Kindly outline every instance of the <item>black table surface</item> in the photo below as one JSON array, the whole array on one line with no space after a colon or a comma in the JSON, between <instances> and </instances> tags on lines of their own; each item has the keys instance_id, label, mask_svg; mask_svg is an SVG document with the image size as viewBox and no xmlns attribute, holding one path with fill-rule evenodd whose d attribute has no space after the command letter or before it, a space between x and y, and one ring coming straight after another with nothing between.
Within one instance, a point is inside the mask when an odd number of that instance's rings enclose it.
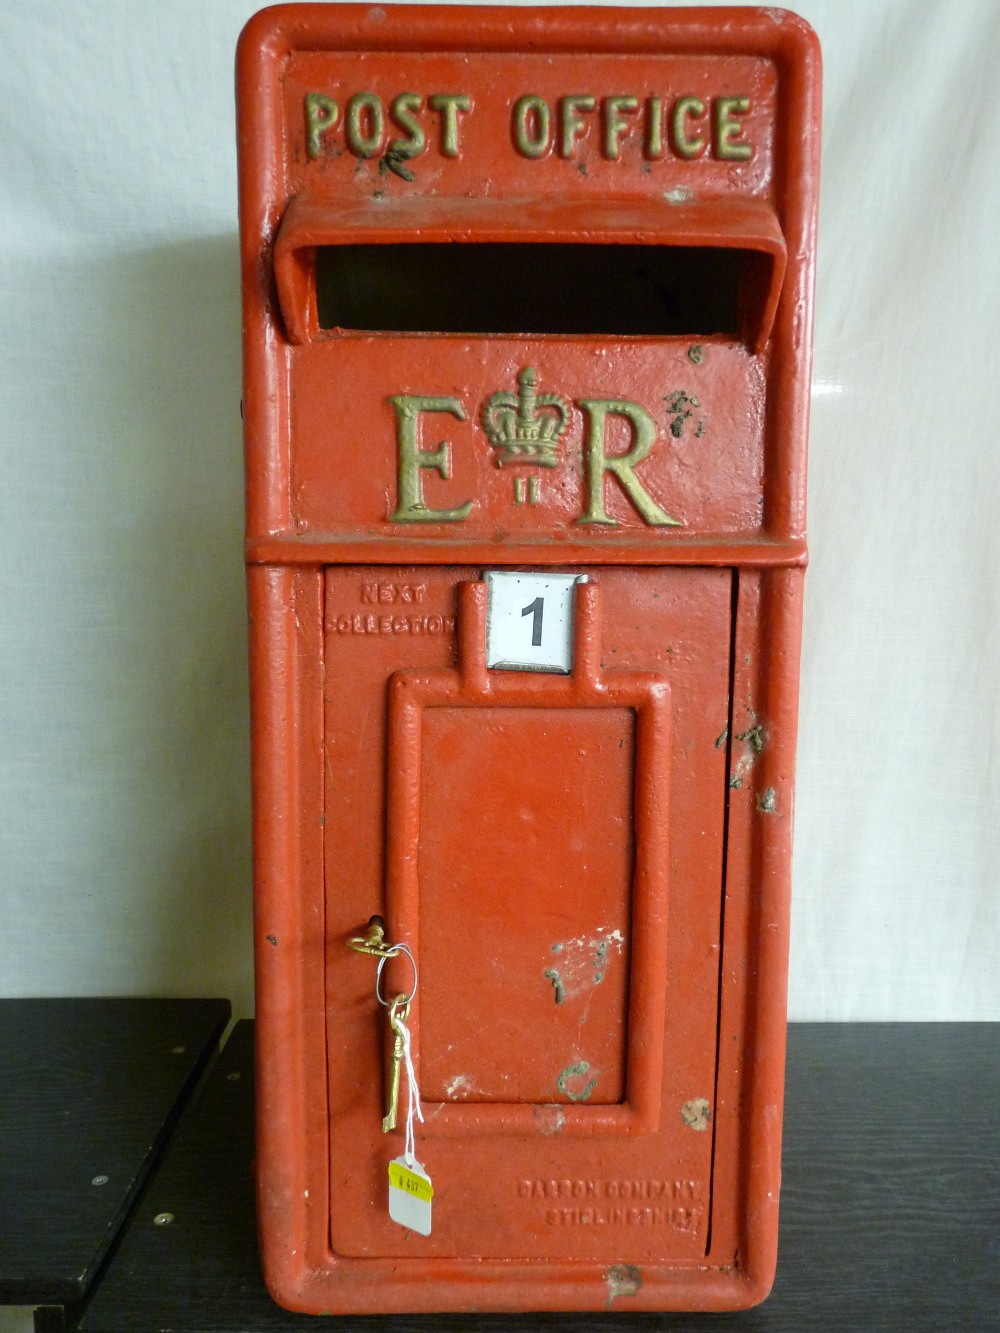
<instances>
[{"instance_id":1,"label":"black table surface","mask_svg":"<svg viewBox=\"0 0 1000 1333\"><path fill-rule=\"evenodd\" d=\"M231 1011L228 1001L168 999L0 999L0 1304L63 1304L77 1301L86 1293L158 1152L223 1033Z\"/></svg>"},{"instance_id":2,"label":"black table surface","mask_svg":"<svg viewBox=\"0 0 1000 1333\"><path fill-rule=\"evenodd\" d=\"M1000 1024L794 1024L790 1027L778 1275L772 1297L754 1310L732 1315L610 1314L345 1317L334 1319L291 1315L274 1306L264 1291L257 1254L252 1186L252 1023L239 1023L213 1071L179 1125L161 1167L128 1224L120 1247L82 1320L82 1333L252 1333L256 1330L361 1331L476 1330L701 1330L782 1333L904 1330L908 1333L979 1333L1000 1328Z\"/></svg>"}]
</instances>

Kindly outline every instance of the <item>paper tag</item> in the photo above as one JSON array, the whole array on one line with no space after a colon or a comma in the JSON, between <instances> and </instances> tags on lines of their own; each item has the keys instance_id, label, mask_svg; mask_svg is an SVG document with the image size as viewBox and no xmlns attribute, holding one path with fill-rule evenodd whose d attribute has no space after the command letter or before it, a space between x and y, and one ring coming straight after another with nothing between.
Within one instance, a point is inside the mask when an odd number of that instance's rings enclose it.
<instances>
[{"instance_id":1,"label":"paper tag","mask_svg":"<svg viewBox=\"0 0 1000 1333\"><path fill-rule=\"evenodd\" d=\"M415 1158L410 1166L402 1156L391 1161L388 1166L389 1186L389 1214L392 1221L426 1236L431 1235L431 1216L433 1189L430 1177Z\"/></svg>"}]
</instances>

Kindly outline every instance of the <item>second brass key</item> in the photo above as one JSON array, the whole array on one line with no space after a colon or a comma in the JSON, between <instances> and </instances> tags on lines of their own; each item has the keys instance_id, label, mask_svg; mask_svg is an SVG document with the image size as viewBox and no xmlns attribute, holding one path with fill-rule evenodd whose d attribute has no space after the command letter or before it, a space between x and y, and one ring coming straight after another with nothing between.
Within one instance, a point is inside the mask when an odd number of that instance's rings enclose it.
<instances>
[{"instance_id":1,"label":"second brass key","mask_svg":"<svg viewBox=\"0 0 1000 1333\"><path fill-rule=\"evenodd\" d=\"M387 1101L386 1112L382 1124L383 1133L395 1130L397 1121L401 1068L403 1060L403 1037L399 1024L405 1022L409 1012L409 1004L403 995L398 995L389 1008L389 1021L393 1036L393 1043L387 1090Z\"/></svg>"}]
</instances>

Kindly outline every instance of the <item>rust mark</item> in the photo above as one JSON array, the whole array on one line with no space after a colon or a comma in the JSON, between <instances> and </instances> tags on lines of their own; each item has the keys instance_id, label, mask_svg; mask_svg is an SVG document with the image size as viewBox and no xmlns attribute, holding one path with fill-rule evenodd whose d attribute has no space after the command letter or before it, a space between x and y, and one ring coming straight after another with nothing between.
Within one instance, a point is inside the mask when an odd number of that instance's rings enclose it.
<instances>
[{"instance_id":1,"label":"rust mark","mask_svg":"<svg viewBox=\"0 0 1000 1333\"><path fill-rule=\"evenodd\" d=\"M614 1264L609 1268L606 1279L608 1292L607 1309L611 1309L615 1300L620 1297L635 1297L642 1288L642 1277L640 1269L636 1266L631 1264Z\"/></svg>"},{"instance_id":2,"label":"rust mark","mask_svg":"<svg viewBox=\"0 0 1000 1333\"><path fill-rule=\"evenodd\" d=\"M711 1112L709 1100L705 1098L695 1098L685 1103L680 1109L680 1116L685 1125L696 1131L704 1131L709 1128L711 1121Z\"/></svg>"}]
</instances>

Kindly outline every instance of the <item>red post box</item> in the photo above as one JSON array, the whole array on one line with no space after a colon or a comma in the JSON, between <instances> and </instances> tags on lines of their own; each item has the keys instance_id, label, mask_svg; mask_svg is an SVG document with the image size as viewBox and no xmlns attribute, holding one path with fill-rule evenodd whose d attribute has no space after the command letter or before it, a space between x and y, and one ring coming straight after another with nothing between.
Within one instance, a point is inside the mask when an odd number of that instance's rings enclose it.
<instances>
[{"instance_id":1,"label":"red post box","mask_svg":"<svg viewBox=\"0 0 1000 1333\"><path fill-rule=\"evenodd\" d=\"M311 1312L733 1308L761 1300L773 1280L777 1234L792 812L819 118L819 53L813 33L779 10L556 10L294 5L258 13L242 34L238 71L255 817L259 1216L266 1280L280 1303Z\"/></svg>"}]
</instances>

